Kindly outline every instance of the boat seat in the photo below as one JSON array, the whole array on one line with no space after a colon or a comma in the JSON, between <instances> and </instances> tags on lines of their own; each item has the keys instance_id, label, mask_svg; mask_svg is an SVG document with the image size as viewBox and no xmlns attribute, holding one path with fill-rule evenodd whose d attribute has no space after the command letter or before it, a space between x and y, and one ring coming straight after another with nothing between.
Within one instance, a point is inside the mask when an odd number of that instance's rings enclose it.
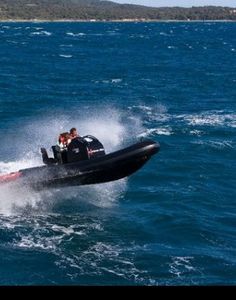
<instances>
[{"instance_id":1,"label":"boat seat","mask_svg":"<svg viewBox=\"0 0 236 300\"><path fill-rule=\"evenodd\" d=\"M50 158L49 159L48 154L45 148L41 148L42 157L43 161L43 163L47 165L54 164L57 162L54 158Z\"/></svg>"},{"instance_id":2,"label":"boat seat","mask_svg":"<svg viewBox=\"0 0 236 300\"><path fill-rule=\"evenodd\" d=\"M57 144L56 146L52 146L52 150L54 155L54 158L58 163L63 164L67 163L68 162L67 159L67 152L66 150L62 151L61 151L59 146Z\"/></svg>"}]
</instances>

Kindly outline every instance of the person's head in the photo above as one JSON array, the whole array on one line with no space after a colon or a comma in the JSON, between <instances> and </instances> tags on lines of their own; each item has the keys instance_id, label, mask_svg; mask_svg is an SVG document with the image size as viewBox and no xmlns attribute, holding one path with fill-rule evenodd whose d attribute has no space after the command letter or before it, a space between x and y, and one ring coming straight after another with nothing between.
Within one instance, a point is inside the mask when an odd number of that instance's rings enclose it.
<instances>
[{"instance_id":1,"label":"person's head","mask_svg":"<svg viewBox=\"0 0 236 300\"><path fill-rule=\"evenodd\" d=\"M65 133L61 133L59 137L59 142L65 144L70 136L68 132L63 132Z\"/></svg>"},{"instance_id":2,"label":"person's head","mask_svg":"<svg viewBox=\"0 0 236 300\"><path fill-rule=\"evenodd\" d=\"M77 129L75 128L71 128L70 131L70 135L73 139L73 137L77 137L78 136Z\"/></svg>"}]
</instances>

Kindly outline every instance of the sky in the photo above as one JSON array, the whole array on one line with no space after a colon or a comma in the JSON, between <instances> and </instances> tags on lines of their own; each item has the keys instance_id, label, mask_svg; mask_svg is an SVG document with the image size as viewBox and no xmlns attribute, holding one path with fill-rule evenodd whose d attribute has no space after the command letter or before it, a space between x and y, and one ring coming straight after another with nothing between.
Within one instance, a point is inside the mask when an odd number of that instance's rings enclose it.
<instances>
[{"instance_id":1,"label":"sky","mask_svg":"<svg viewBox=\"0 0 236 300\"><path fill-rule=\"evenodd\" d=\"M159 7L162 6L181 6L185 7L198 6L210 5L219 6L223 6L236 7L236 0L111 0L114 2L122 3L137 4L149 6Z\"/></svg>"}]
</instances>

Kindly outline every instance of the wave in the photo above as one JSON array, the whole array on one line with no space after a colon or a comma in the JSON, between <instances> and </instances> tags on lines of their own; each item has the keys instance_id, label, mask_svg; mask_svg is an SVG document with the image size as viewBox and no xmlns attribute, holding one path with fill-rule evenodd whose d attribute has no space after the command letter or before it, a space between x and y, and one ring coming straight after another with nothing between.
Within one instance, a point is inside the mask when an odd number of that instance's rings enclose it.
<instances>
[{"instance_id":1,"label":"wave","mask_svg":"<svg viewBox=\"0 0 236 300\"><path fill-rule=\"evenodd\" d=\"M197 114L195 114L183 115L178 118L181 118L189 124L187 125L200 126L209 126L216 127L221 126L219 127L225 126L234 128L236 124L235 119L236 121L236 114L232 112L233 113L227 113L221 111L217 112L215 111L209 112L210 111Z\"/></svg>"},{"instance_id":2,"label":"wave","mask_svg":"<svg viewBox=\"0 0 236 300\"><path fill-rule=\"evenodd\" d=\"M145 105L134 105L127 108L133 113L137 113L142 115L147 122L153 124L153 122L158 122L158 124L165 124L165 125L174 123L176 125L181 125L186 124L190 126L191 131L191 135L193 132L191 127L195 126L199 127L206 126L216 127L220 126L221 127L225 126L235 128L236 126L236 116L235 112L226 112L221 110L217 111L216 110L189 114L181 114L169 113L167 107L163 105L159 105L151 106Z\"/></svg>"},{"instance_id":3,"label":"wave","mask_svg":"<svg viewBox=\"0 0 236 300\"><path fill-rule=\"evenodd\" d=\"M50 36L53 34L51 32L45 31L36 31L38 32L33 32L29 35L35 35L46 36Z\"/></svg>"},{"instance_id":4,"label":"wave","mask_svg":"<svg viewBox=\"0 0 236 300\"><path fill-rule=\"evenodd\" d=\"M115 84L120 83L124 80L120 78L111 78L113 79L99 80L98 80L93 81L97 84L101 83L106 84L111 84L109 83Z\"/></svg>"},{"instance_id":5,"label":"wave","mask_svg":"<svg viewBox=\"0 0 236 300\"><path fill-rule=\"evenodd\" d=\"M197 130L190 130L189 134L190 132L190 135L194 135L199 136L203 135L203 131Z\"/></svg>"},{"instance_id":6,"label":"wave","mask_svg":"<svg viewBox=\"0 0 236 300\"><path fill-rule=\"evenodd\" d=\"M67 32L66 35L76 37L80 36L84 36L87 34L83 33L79 33Z\"/></svg>"},{"instance_id":7,"label":"wave","mask_svg":"<svg viewBox=\"0 0 236 300\"><path fill-rule=\"evenodd\" d=\"M155 135L164 135L168 136L173 134L172 129L170 127L166 128L162 127L164 128L154 128L148 129L144 132L138 135L138 137L149 137Z\"/></svg>"},{"instance_id":8,"label":"wave","mask_svg":"<svg viewBox=\"0 0 236 300\"><path fill-rule=\"evenodd\" d=\"M170 36L172 35L167 33L163 32L158 33L163 36Z\"/></svg>"},{"instance_id":9,"label":"wave","mask_svg":"<svg viewBox=\"0 0 236 300\"><path fill-rule=\"evenodd\" d=\"M72 58L74 56L71 55L59 54L60 57L67 58Z\"/></svg>"},{"instance_id":10,"label":"wave","mask_svg":"<svg viewBox=\"0 0 236 300\"><path fill-rule=\"evenodd\" d=\"M122 81L122 79L118 78L117 79L113 79L112 78L111 83L121 83Z\"/></svg>"},{"instance_id":11,"label":"wave","mask_svg":"<svg viewBox=\"0 0 236 300\"><path fill-rule=\"evenodd\" d=\"M193 263L194 257L172 257L172 261L173 262L169 263L169 272L175 276L180 277L183 275L186 276L186 273L189 273L197 270L195 268L193 265Z\"/></svg>"},{"instance_id":12,"label":"wave","mask_svg":"<svg viewBox=\"0 0 236 300\"><path fill-rule=\"evenodd\" d=\"M60 47L73 47L73 45L71 44L61 44Z\"/></svg>"},{"instance_id":13,"label":"wave","mask_svg":"<svg viewBox=\"0 0 236 300\"><path fill-rule=\"evenodd\" d=\"M62 219L60 215L54 214L47 216L39 215L37 218L30 218L26 216L0 216L0 231L8 233L6 244L12 248L20 250L43 251L48 254L53 254L53 262L59 270L70 270L68 277L71 282L78 281L78 276L91 276L91 274L101 277L112 276L123 280L126 282L150 285L157 284L157 279L151 277L143 267L136 264L136 258L135 253L146 251L146 245L138 245L134 243L125 243L120 240L113 242L103 238L108 235L101 219L82 215L78 216L69 224L67 219ZM77 245L75 251L68 251L68 244ZM100 236L100 242L96 238L85 243L91 236L95 237Z\"/></svg>"},{"instance_id":14,"label":"wave","mask_svg":"<svg viewBox=\"0 0 236 300\"><path fill-rule=\"evenodd\" d=\"M229 140L218 141L216 140L208 140L206 141L201 140L197 141L194 141L191 143L201 145L205 147L221 150L230 149L234 149L235 147L235 145L233 141Z\"/></svg>"},{"instance_id":15,"label":"wave","mask_svg":"<svg viewBox=\"0 0 236 300\"><path fill-rule=\"evenodd\" d=\"M176 116L176 119L185 121L188 125L195 126L207 126L216 127L220 126L220 127L224 126L231 127L235 127L236 123L235 121L236 119L236 114L232 112L233 113L226 113L221 111L217 112L213 111L211 112L207 111L209 112L205 112L197 114L188 114Z\"/></svg>"},{"instance_id":16,"label":"wave","mask_svg":"<svg viewBox=\"0 0 236 300\"><path fill-rule=\"evenodd\" d=\"M205 135L213 134L215 135L219 130L223 131L228 130L227 128L236 128L236 116L235 112L231 111L215 110L196 113L182 114L172 113L168 111L168 107L160 104L156 104L155 106L146 105L146 104L137 105L129 106L128 109L134 116L141 116L142 120L142 124L146 127L141 133L140 131L139 137L148 137L162 135L178 135L180 134L186 136L186 135L198 137ZM210 126L211 131L208 130Z\"/></svg>"}]
</instances>

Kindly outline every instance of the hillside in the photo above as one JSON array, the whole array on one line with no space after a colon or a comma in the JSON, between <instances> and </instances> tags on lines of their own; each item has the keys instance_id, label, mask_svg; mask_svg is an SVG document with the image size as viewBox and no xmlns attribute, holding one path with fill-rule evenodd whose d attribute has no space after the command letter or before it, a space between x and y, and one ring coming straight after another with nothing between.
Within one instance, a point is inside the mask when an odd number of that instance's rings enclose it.
<instances>
[{"instance_id":1,"label":"hillside","mask_svg":"<svg viewBox=\"0 0 236 300\"><path fill-rule=\"evenodd\" d=\"M118 4L110 1L88 0L8 0L0 0L0 20L21 20L19 19L27 20L37 19L54 20L62 20L66 19L77 20L122 20L126 19L131 20L236 20L236 9L225 7L219 7L211 6L187 8L175 7L152 8L138 5Z\"/></svg>"}]
</instances>

